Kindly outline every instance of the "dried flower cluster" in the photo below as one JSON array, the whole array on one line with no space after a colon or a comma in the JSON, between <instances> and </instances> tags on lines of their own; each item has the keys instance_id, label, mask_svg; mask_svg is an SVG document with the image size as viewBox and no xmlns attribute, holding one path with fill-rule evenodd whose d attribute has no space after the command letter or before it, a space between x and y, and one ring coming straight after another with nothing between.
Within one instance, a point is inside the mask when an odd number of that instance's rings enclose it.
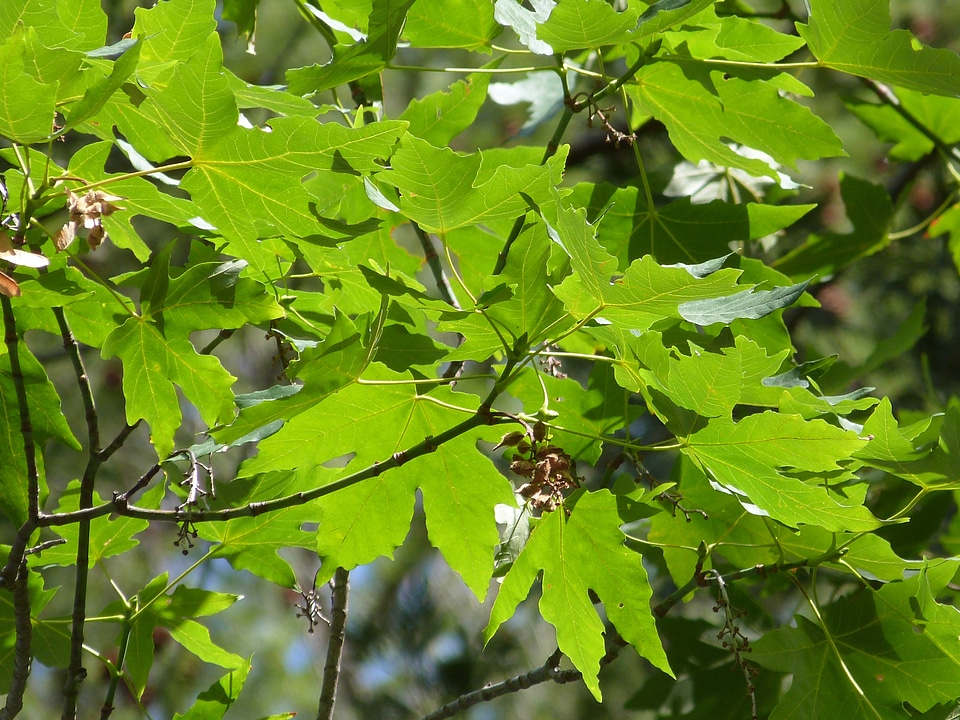
<instances>
[{"instance_id":1,"label":"dried flower cluster","mask_svg":"<svg viewBox=\"0 0 960 720\"><path fill-rule=\"evenodd\" d=\"M580 479L576 474L575 461L561 448L547 442L546 427L539 421L528 433L515 432L507 434L501 441L498 447L504 446L516 448L510 467L511 471L528 479L519 489L519 493L528 500L533 508L550 513L563 503L564 493L580 486Z\"/></svg>"},{"instance_id":2,"label":"dried flower cluster","mask_svg":"<svg viewBox=\"0 0 960 720\"><path fill-rule=\"evenodd\" d=\"M72 191L68 191L68 199L69 221L54 235L54 242L58 250L64 250L73 242L77 235L77 230L81 227L85 230L87 241L91 249L96 249L107 236L102 224L102 217L110 215L115 211L124 209L113 204L122 197L107 194L99 190L92 190L80 197Z\"/></svg>"}]
</instances>

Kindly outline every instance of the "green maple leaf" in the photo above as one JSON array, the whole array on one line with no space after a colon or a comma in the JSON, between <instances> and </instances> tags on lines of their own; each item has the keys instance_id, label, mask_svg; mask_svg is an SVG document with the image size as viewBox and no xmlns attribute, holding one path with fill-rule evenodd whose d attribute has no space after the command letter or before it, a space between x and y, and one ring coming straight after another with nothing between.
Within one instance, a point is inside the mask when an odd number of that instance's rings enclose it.
<instances>
[{"instance_id":1,"label":"green maple leaf","mask_svg":"<svg viewBox=\"0 0 960 720\"><path fill-rule=\"evenodd\" d=\"M567 270L566 260L559 262L551 256L552 249L544 224L533 224L521 233L511 247L505 267L500 275L490 278L487 284L497 287L505 283L510 288L512 296L509 300L492 304L484 314L500 331L502 336L516 338L526 335L526 342L532 346L549 336L556 336L573 324L573 320L567 315L562 302L543 288L559 284Z\"/></svg>"},{"instance_id":2,"label":"green maple leaf","mask_svg":"<svg viewBox=\"0 0 960 720\"><path fill-rule=\"evenodd\" d=\"M716 272L705 278L696 278L683 268L661 266L648 255L633 262L619 279L601 285L597 275L581 273L569 277L553 291L565 304L572 316L579 318L597 316L631 330L641 331L666 318L680 318L679 307L684 302L720 295L734 288L739 271L726 269ZM586 282L594 286L592 293L585 287L581 276L592 278Z\"/></svg>"},{"instance_id":3,"label":"green maple leaf","mask_svg":"<svg viewBox=\"0 0 960 720\"><path fill-rule=\"evenodd\" d=\"M461 48L481 52L490 52L490 43L503 30L494 19L494 10L489 0L418 0L408 9L402 35L413 47L432 48Z\"/></svg>"},{"instance_id":4,"label":"green maple leaf","mask_svg":"<svg viewBox=\"0 0 960 720\"><path fill-rule=\"evenodd\" d=\"M236 518L222 523L204 524L198 531L200 537L218 543L211 551L214 556L226 559L237 569L247 570L257 576L283 587L291 589L297 587L297 578L289 563L278 555L278 551L290 547L312 548L312 535L302 530L303 523L316 522L319 516L316 506L301 506L274 511L265 516ZM270 484L271 490L276 485Z\"/></svg>"},{"instance_id":5,"label":"green maple leaf","mask_svg":"<svg viewBox=\"0 0 960 720\"><path fill-rule=\"evenodd\" d=\"M728 419L714 418L707 426L691 435L682 450L708 471L723 491L731 493L751 512L768 515L787 525L810 524L836 531L874 529L881 524L863 505L844 503L823 487L790 477L787 472L831 473L842 469L841 462L867 444L854 433L834 427L821 420L805 421L801 417L765 412L749 416L735 423Z\"/></svg>"},{"instance_id":6,"label":"green maple leaf","mask_svg":"<svg viewBox=\"0 0 960 720\"><path fill-rule=\"evenodd\" d=\"M777 370L789 351L784 351L771 358L757 345L743 336L737 336L734 347L723 348L721 353L704 352L691 343L689 354L682 354L671 360L664 384L672 400L704 417L729 417L734 407L742 402L746 404L759 404L769 394L763 392L762 380ZM774 391L774 396L779 396L779 392Z\"/></svg>"},{"instance_id":7,"label":"green maple leaf","mask_svg":"<svg viewBox=\"0 0 960 720\"><path fill-rule=\"evenodd\" d=\"M18 143L29 144L40 142L50 137L52 130L52 119L56 110L57 88L55 84L44 84L26 72L26 59L25 32L22 27L18 27L7 35L4 44L0 46L0 134Z\"/></svg>"},{"instance_id":8,"label":"green maple leaf","mask_svg":"<svg viewBox=\"0 0 960 720\"><path fill-rule=\"evenodd\" d=\"M189 193L206 221L213 224L230 242L232 248L257 269L264 269L271 261L257 242L258 237L280 234L302 237L317 233L318 218L310 206L326 207L330 198L313 196L301 182L307 174L337 171L354 172L380 169L377 159L389 156L406 122L386 121L355 129L332 123L319 124L313 118L300 116L273 119L268 130L238 127L237 103L221 70L222 60L218 37L211 34L188 61L177 65L166 87L148 93L150 99L141 108L148 111L152 124L163 131L175 153L192 157L192 170L181 180L181 187ZM197 104L183 105L182 97L197 97Z\"/></svg>"},{"instance_id":9,"label":"green maple leaf","mask_svg":"<svg viewBox=\"0 0 960 720\"><path fill-rule=\"evenodd\" d=\"M495 332L489 321L478 313L453 312L442 314L438 329L443 332L454 332L460 334L464 340L457 348L447 353L445 361L469 360L483 361L493 357L499 357L513 349L504 345L502 337Z\"/></svg>"},{"instance_id":10,"label":"green maple leaf","mask_svg":"<svg viewBox=\"0 0 960 720\"><path fill-rule=\"evenodd\" d=\"M880 141L896 144L888 151L889 158L910 162L917 161L934 149L934 142L894 108L885 104L847 102L847 108L872 129ZM960 133L954 121L960 108L960 100L952 97L944 97L898 88L895 94L903 109L910 113L919 123L947 145L953 145L960 141Z\"/></svg>"},{"instance_id":11,"label":"green maple leaf","mask_svg":"<svg viewBox=\"0 0 960 720\"><path fill-rule=\"evenodd\" d=\"M121 87L134 72L139 62L139 57L142 46L141 41L136 41L111 65L109 74L92 81L86 89L81 99L72 106L64 126L57 131L62 134L66 130L75 127L95 115Z\"/></svg>"},{"instance_id":12,"label":"green maple leaf","mask_svg":"<svg viewBox=\"0 0 960 720\"><path fill-rule=\"evenodd\" d=\"M714 0L657 0L656 2L650 3L646 10L639 16L636 31L637 38L643 38L665 32L671 28L694 18L714 4Z\"/></svg>"},{"instance_id":13,"label":"green maple leaf","mask_svg":"<svg viewBox=\"0 0 960 720\"><path fill-rule=\"evenodd\" d=\"M391 555L408 531L416 487L423 493L429 538L479 598L484 596L493 567L493 550L499 539L492 507L498 503L511 503L513 495L508 483L474 447L479 437L496 442L497 434L490 430L464 435L415 460L321 500L321 516L317 548L327 560L321 575L328 579L338 566L351 568L382 555ZM333 459L353 455L347 470L383 461L428 438L436 436L468 417L464 412L445 405L473 411L479 403L477 397L438 388L425 397L409 385L355 384L348 386L290 420L280 431L260 443L260 455L243 465L243 474L298 468L303 474ZM403 378L374 364L362 379L398 380Z\"/></svg>"},{"instance_id":14,"label":"green maple leaf","mask_svg":"<svg viewBox=\"0 0 960 720\"><path fill-rule=\"evenodd\" d=\"M341 313L336 313L332 327L323 342L312 348L307 348L289 368L290 377L303 382L302 386L293 386L295 393L244 408L238 417L230 426L214 432L214 437L220 442L229 443L271 422L292 419L358 379L374 357L377 332L376 326L363 331L357 324Z\"/></svg>"},{"instance_id":15,"label":"green maple leaf","mask_svg":"<svg viewBox=\"0 0 960 720\"><path fill-rule=\"evenodd\" d=\"M287 79L291 92L300 95L311 94L359 79L382 70L395 54L398 40L407 12L415 0L374 0L369 18L367 37L340 52L340 46L334 47L334 58L324 66L315 65L288 71Z\"/></svg>"},{"instance_id":16,"label":"green maple leaf","mask_svg":"<svg viewBox=\"0 0 960 720\"><path fill-rule=\"evenodd\" d=\"M499 540L492 509L499 503L512 503L513 497L509 484L487 459L479 454L473 437L462 437L443 445L440 449L401 468L374 479L365 481L320 501L321 517L317 549L324 561L319 578L325 582L337 567L353 567L393 553L408 533L414 504L414 492L418 486L422 494L428 535L432 544L441 550L445 559L481 601L486 594L493 569L493 551ZM426 414L417 423L437 431L446 429ZM497 435L488 433L486 439L492 442Z\"/></svg>"},{"instance_id":17,"label":"green maple leaf","mask_svg":"<svg viewBox=\"0 0 960 720\"><path fill-rule=\"evenodd\" d=\"M174 720L220 720L237 699L245 683L250 667L249 660L248 663L230 671L199 695L194 703L186 714L175 714Z\"/></svg>"},{"instance_id":18,"label":"green maple leaf","mask_svg":"<svg viewBox=\"0 0 960 720\"><path fill-rule=\"evenodd\" d=\"M776 537L772 536L771 525L761 517L749 513L733 496L715 491L703 471L689 457L681 456L674 467L671 477L683 499L683 506L689 510L689 515L674 509L656 514L650 520L649 541L662 543L664 557L674 582L681 586L694 576L699 564L706 568L718 566L717 555L740 568L780 561ZM697 554L701 541L712 550L703 560Z\"/></svg>"},{"instance_id":19,"label":"green maple leaf","mask_svg":"<svg viewBox=\"0 0 960 720\"><path fill-rule=\"evenodd\" d=\"M603 603L606 614L618 631L643 657L668 674L672 674L661 645L649 604L652 593L640 557L624 546L618 504L627 500L601 490L593 493L580 493L568 499L565 508L542 515L522 552L507 574L496 598L484 636L488 642L500 625L512 616L518 604L524 600L538 574L543 571L540 610L543 618L556 628L559 647L583 675L584 682L598 701L601 697L597 676L600 658L604 655L603 626L588 592L592 589Z\"/></svg>"},{"instance_id":20,"label":"green maple leaf","mask_svg":"<svg viewBox=\"0 0 960 720\"><path fill-rule=\"evenodd\" d=\"M797 29L821 64L841 71L923 92L953 97L960 95L960 57L953 51L921 46L908 30L892 30L888 0L850 0L841 4L824 0L810 0L810 23L797 25Z\"/></svg>"},{"instance_id":21,"label":"green maple leaf","mask_svg":"<svg viewBox=\"0 0 960 720\"><path fill-rule=\"evenodd\" d=\"M544 23L537 26L537 39L552 46L554 54L582 48L598 48L605 45L615 45L627 40L637 24L638 14L635 6L631 5L619 12L602 0L559 0Z\"/></svg>"},{"instance_id":22,"label":"green maple leaf","mask_svg":"<svg viewBox=\"0 0 960 720\"><path fill-rule=\"evenodd\" d=\"M144 41L138 71L147 80L152 82L157 80L176 64L188 61L216 30L216 21L213 15L216 0L169 0L149 8L140 7L135 10L136 20L131 35Z\"/></svg>"},{"instance_id":23,"label":"green maple leaf","mask_svg":"<svg viewBox=\"0 0 960 720\"><path fill-rule=\"evenodd\" d=\"M304 529L305 524L318 522L319 512L316 502L281 509L267 514L235 518L224 522L197 524L198 537L216 543L210 550L210 556L226 559L234 568L246 570L263 579L289 589L297 588L297 577L289 562L277 552L288 547L311 548L315 544L314 533ZM207 501L213 509L231 508L272 500L307 490L318 485L318 479L331 472L318 468L308 476L287 472L268 473L254 478L239 478L229 483L218 485L215 497L209 497Z\"/></svg>"},{"instance_id":24,"label":"green maple leaf","mask_svg":"<svg viewBox=\"0 0 960 720\"><path fill-rule=\"evenodd\" d=\"M822 609L820 625L797 615L795 628L775 629L753 644L751 659L763 666L794 673L793 683L770 717L774 720L832 716L870 720L905 717L904 702L923 713L939 703L952 702L960 693L960 657L956 645L960 616L955 608L937 603L934 596L953 576L958 566L954 560L932 563L915 577L841 599Z\"/></svg>"},{"instance_id":25,"label":"green maple leaf","mask_svg":"<svg viewBox=\"0 0 960 720\"><path fill-rule=\"evenodd\" d=\"M739 273L734 270L718 270L714 266L701 273L692 268L661 266L648 255L632 263L620 277L617 273L617 259L608 253L597 240L595 228L587 222L585 210L562 207L557 190L552 190L554 202L540 209L529 196L524 196L547 226L548 235L568 255L573 273L552 289L554 294L563 301L571 315L577 319L598 317L636 332L645 330L655 323L669 317L683 317L682 309L697 298L709 303L724 303L725 298L717 298L716 294L724 294Z\"/></svg>"},{"instance_id":26,"label":"green maple leaf","mask_svg":"<svg viewBox=\"0 0 960 720\"><path fill-rule=\"evenodd\" d=\"M167 276L171 245L155 259L144 281L141 314L133 314L105 338L101 352L105 358L119 356L124 362L123 384L128 422L133 423L142 418L150 424L154 445L159 457L165 458L173 448L173 437L182 417L174 385L179 386L209 425L223 424L233 417L233 394L231 388L235 380L212 355L199 355L188 339L189 333L199 329L239 327L247 322L267 320L282 315L282 309L267 296L259 283L238 276L244 263L201 263L193 266L172 280Z\"/></svg>"},{"instance_id":27,"label":"green maple leaf","mask_svg":"<svg viewBox=\"0 0 960 720\"><path fill-rule=\"evenodd\" d=\"M716 323L729 324L738 319L760 319L775 311L786 307L797 301L804 292L810 281L805 281L795 285L764 290L752 288L735 294L717 298L708 298L683 302L677 310L684 319L697 325L706 326Z\"/></svg>"},{"instance_id":28,"label":"green maple leaf","mask_svg":"<svg viewBox=\"0 0 960 720\"><path fill-rule=\"evenodd\" d=\"M402 214L417 222L424 230L442 235L459 227L515 218L527 209L520 192L525 192L535 197L546 194L559 180L565 156L562 150L545 164L515 164L517 158L491 151L463 155L447 148L439 149L420 139L408 134L401 138L400 149L391 157L391 168L377 174L377 178L396 187L401 195L400 207Z\"/></svg>"},{"instance_id":29,"label":"green maple leaf","mask_svg":"<svg viewBox=\"0 0 960 720\"><path fill-rule=\"evenodd\" d=\"M464 79L454 83L449 90L436 92L421 99L413 99L398 119L409 123L409 132L436 147L446 146L452 139L470 126L474 121L480 108L486 98L491 73L480 72L471 74ZM487 67L497 67L501 62L496 61ZM443 17L443 13L438 13L436 17ZM415 3L414 8L419 7L420 3Z\"/></svg>"},{"instance_id":30,"label":"green maple leaf","mask_svg":"<svg viewBox=\"0 0 960 720\"><path fill-rule=\"evenodd\" d=\"M737 77L690 60L664 61L646 64L636 76L636 85L626 85L629 95L643 112L648 113L665 124L675 147L690 162L709 161L720 166L740 168L756 176L767 175L776 179L776 172L761 160L747 158L731 149L726 142L732 141L765 153L781 164L795 168L797 159L814 159L844 155L842 145L830 127L807 109L783 97L773 83Z\"/></svg>"},{"instance_id":31,"label":"green maple leaf","mask_svg":"<svg viewBox=\"0 0 960 720\"><path fill-rule=\"evenodd\" d=\"M124 362L123 386L126 403L126 420L132 424L143 418L151 426L151 439L159 457L166 457L174 447L174 436L182 417L174 385L180 386L187 398L196 405L207 423L212 425L226 421L233 416L232 386L236 378L229 374L215 357L199 355L187 338L167 339L155 325L140 317L129 319L106 338L102 351L105 358L119 356Z\"/></svg>"},{"instance_id":32,"label":"green maple leaf","mask_svg":"<svg viewBox=\"0 0 960 720\"><path fill-rule=\"evenodd\" d=\"M931 448L928 437L917 435L915 427L901 428L893 416L889 399L884 397L864 425L864 433L871 439L867 446L855 455L869 466L878 468L928 490L944 490L957 488L960 474L960 406L953 400L949 405L941 426L939 440Z\"/></svg>"},{"instance_id":33,"label":"green maple leaf","mask_svg":"<svg viewBox=\"0 0 960 720\"><path fill-rule=\"evenodd\" d=\"M29 482L21 426L20 408L6 344L0 351L0 512L19 526L27 520ZM22 343L17 346L23 382L26 393L34 440L39 443L54 438L77 451L81 448L61 411L60 398L39 362ZM38 469L44 494L43 465L41 455Z\"/></svg>"},{"instance_id":34,"label":"green maple leaf","mask_svg":"<svg viewBox=\"0 0 960 720\"><path fill-rule=\"evenodd\" d=\"M692 204L688 198L681 198L660 207L650 207L640 189L635 187L618 188L605 184L579 183L565 201L576 207L586 207L592 223L602 213L602 218L597 224L597 237L606 250L617 258L623 268L632 260L650 254L660 263L697 263L726 254L731 243L759 239L788 227L815 207L811 205L774 206L755 203L734 204L717 201L706 204Z\"/></svg>"},{"instance_id":35,"label":"green maple leaf","mask_svg":"<svg viewBox=\"0 0 960 720\"><path fill-rule=\"evenodd\" d=\"M11 0L0 5L0 36L8 36L14 33L16 26L20 24L27 28L37 28L42 34L44 44L49 48L62 47L83 51L91 50L103 44L106 35L107 19L98 0L73 0L69 2L38 2L34 0Z\"/></svg>"},{"instance_id":36,"label":"green maple leaf","mask_svg":"<svg viewBox=\"0 0 960 720\"><path fill-rule=\"evenodd\" d=\"M136 610L132 618L127 648L125 667L137 699L144 691L156 652L153 637L154 630L159 626L168 629L172 638L186 650L203 661L229 669L245 667L244 659L225 650L213 642L206 627L192 619L216 614L232 606L240 596L178 585L172 594L166 594L169 587L167 573L163 573L147 583L131 601ZM102 615L124 615L127 609L119 603L114 603L103 609Z\"/></svg>"},{"instance_id":37,"label":"green maple leaf","mask_svg":"<svg viewBox=\"0 0 960 720\"><path fill-rule=\"evenodd\" d=\"M844 233L829 232L810 235L805 243L775 261L772 265L779 271L794 277L808 277L815 274L823 276L829 275L859 259L880 251L890 243L889 233L894 215L893 202L884 187L849 175L843 175L840 182L841 193L849 220L853 226L852 232Z\"/></svg>"},{"instance_id":38,"label":"green maple leaf","mask_svg":"<svg viewBox=\"0 0 960 720\"><path fill-rule=\"evenodd\" d=\"M712 9L697 18L697 27L684 28L680 31L670 31L664 40L678 46L682 45L692 56L701 59L721 58L738 61L764 63L774 63L804 46L804 41L794 36L781 33L759 22L736 16L717 17Z\"/></svg>"}]
</instances>

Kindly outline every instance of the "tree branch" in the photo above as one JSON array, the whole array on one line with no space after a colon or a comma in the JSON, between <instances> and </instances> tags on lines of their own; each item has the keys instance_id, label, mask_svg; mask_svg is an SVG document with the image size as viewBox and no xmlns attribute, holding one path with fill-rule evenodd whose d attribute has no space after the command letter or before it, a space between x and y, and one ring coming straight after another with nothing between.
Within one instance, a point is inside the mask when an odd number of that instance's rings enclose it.
<instances>
[{"instance_id":1,"label":"tree branch","mask_svg":"<svg viewBox=\"0 0 960 720\"><path fill-rule=\"evenodd\" d=\"M338 567L331 582L332 592L332 607L327 652L317 716L317 720L332 720L337 693L346 628L349 587L349 571Z\"/></svg>"},{"instance_id":2,"label":"tree branch","mask_svg":"<svg viewBox=\"0 0 960 720\"><path fill-rule=\"evenodd\" d=\"M86 671L83 667L83 649L86 600L89 571L90 519L85 519L78 522L77 555L69 662L63 696L62 720L72 720L76 718L79 687L86 675ZM88 461L80 482L78 509L86 509L93 507L94 483L102 462L100 443L99 420L88 376L80 352L79 346L69 326L63 308L53 308L60 329L64 347L73 365L85 413L88 435Z\"/></svg>"},{"instance_id":3,"label":"tree branch","mask_svg":"<svg viewBox=\"0 0 960 720\"><path fill-rule=\"evenodd\" d=\"M121 448L130 434L140 426L142 420L137 420L135 423L126 425L122 428L114 439L109 445L101 450L99 454L101 462L105 462L117 451Z\"/></svg>"},{"instance_id":4,"label":"tree branch","mask_svg":"<svg viewBox=\"0 0 960 720\"><path fill-rule=\"evenodd\" d=\"M482 702L488 702L504 695L514 693L556 678L560 674L559 665L563 653L558 648L545 662L542 666L504 681L465 694L426 716L421 720L442 720L453 716L466 709Z\"/></svg>"},{"instance_id":5,"label":"tree branch","mask_svg":"<svg viewBox=\"0 0 960 720\"><path fill-rule=\"evenodd\" d=\"M40 526L37 518L30 518L21 526L16 535L10 549L7 562L0 574L0 587L15 588L19 571L19 565L27 553L27 548L31 535Z\"/></svg>"},{"instance_id":6,"label":"tree branch","mask_svg":"<svg viewBox=\"0 0 960 720\"><path fill-rule=\"evenodd\" d=\"M220 344L234 335L236 331L235 329L222 329L204 348L199 351L199 354L204 355L210 354Z\"/></svg>"},{"instance_id":7,"label":"tree branch","mask_svg":"<svg viewBox=\"0 0 960 720\"><path fill-rule=\"evenodd\" d=\"M521 691L550 680L558 685L582 680L582 673L577 669L559 670L562 653L559 648L540 667L509 679L465 694L426 716L421 720L442 720L453 716L479 703L488 702L505 695ZM600 661L600 667L604 667L617 659L620 650L628 644L614 632L614 637L610 648Z\"/></svg>"},{"instance_id":8,"label":"tree branch","mask_svg":"<svg viewBox=\"0 0 960 720\"><path fill-rule=\"evenodd\" d=\"M429 437L404 451L396 453L382 462L375 462L367 468L310 491L297 493L272 500L253 503L239 507L216 510L151 510L129 506L129 493L115 495L112 501L90 508L65 513L43 514L37 521L37 526L50 527L72 524L84 519L90 520L114 513L121 516L139 518L149 520L181 523L188 519L190 523L232 520L239 517L255 517L282 509L299 506L346 488L364 480L380 476L385 472L416 458L434 451L442 445L472 429L484 425L494 425L514 421L510 418L495 415L485 403L475 414L435 437ZM151 476L160 470L159 465L150 470ZM137 489L143 486L138 482Z\"/></svg>"},{"instance_id":9,"label":"tree branch","mask_svg":"<svg viewBox=\"0 0 960 720\"><path fill-rule=\"evenodd\" d=\"M948 145L935 133L930 128L904 107L899 99L889 87L877 81L865 78L860 78L863 83L884 103L891 107L911 125L928 139L944 157L960 162L960 150L955 146Z\"/></svg>"},{"instance_id":10,"label":"tree branch","mask_svg":"<svg viewBox=\"0 0 960 720\"><path fill-rule=\"evenodd\" d=\"M564 98L564 109L553 134L547 144L540 164L544 165L558 150L563 136L574 114L616 92L637 73L649 58L645 53L627 69L625 73L611 81L599 91L589 96L587 101L578 101L570 93L562 67L562 58L559 58L560 69L559 74L563 86ZM505 268L510 248L522 230L526 212L517 218L497 258L492 275L500 275Z\"/></svg>"},{"instance_id":11,"label":"tree branch","mask_svg":"<svg viewBox=\"0 0 960 720\"><path fill-rule=\"evenodd\" d=\"M114 704L116 692L122 675L130 637L133 626L130 615L131 615L129 607L124 619L118 646L118 653L117 658L100 715L100 720L107 720L115 708Z\"/></svg>"},{"instance_id":12,"label":"tree branch","mask_svg":"<svg viewBox=\"0 0 960 720\"><path fill-rule=\"evenodd\" d=\"M28 584L28 571L25 559L21 559L16 579L13 586L13 604L15 619L15 627L14 664L11 683L7 692L6 705L0 713L0 720L11 720L18 715L23 705L23 697L31 670L32 662L31 650L32 634L31 611Z\"/></svg>"},{"instance_id":13,"label":"tree branch","mask_svg":"<svg viewBox=\"0 0 960 720\"><path fill-rule=\"evenodd\" d=\"M443 300L456 309L461 309L447 278L433 243L426 232L414 220L410 221L424 254L426 261Z\"/></svg>"},{"instance_id":14,"label":"tree branch","mask_svg":"<svg viewBox=\"0 0 960 720\"><path fill-rule=\"evenodd\" d=\"M700 587L706 587L712 583L725 585L743 578L755 576L764 577L782 572L787 572L803 568L811 568L842 557L846 552L846 548L840 547L819 556L787 564L759 564L755 566L734 571L723 576L713 571L702 571L703 557L699 562L693 576L686 584L675 591L662 602L653 607L654 615L659 618L663 617L688 594Z\"/></svg>"},{"instance_id":15,"label":"tree branch","mask_svg":"<svg viewBox=\"0 0 960 720\"><path fill-rule=\"evenodd\" d=\"M36 459L36 450L31 423L25 382L19 355L19 338L12 306L9 298L4 295L0 295L5 332L4 340L7 347L13 383L15 388L19 411L20 429L23 442L28 489L28 518L38 518L40 513L39 506L39 474ZM18 557L15 561L20 562Z\"/></svg>"}]
</instances>

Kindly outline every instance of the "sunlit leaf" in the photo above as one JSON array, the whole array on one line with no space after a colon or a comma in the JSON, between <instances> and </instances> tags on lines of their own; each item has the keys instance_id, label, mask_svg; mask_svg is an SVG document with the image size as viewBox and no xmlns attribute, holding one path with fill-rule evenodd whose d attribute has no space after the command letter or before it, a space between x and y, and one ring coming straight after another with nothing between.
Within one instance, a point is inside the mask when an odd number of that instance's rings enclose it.
<instances>
[{"instance_id":1,"label":"sunlit leaf","mask_svg":"<svg viewBox=\"0 0 960 720\"><path fill-rule=\"evenodd\" d=\"M646 574L638 555L624 548L616 497L604 491L579 495L570 501L569 516L563 507L541 518L520 555L506 576L495 601L485 635L488 641L525 598L538 574L543 571L540 609L543 617L555 627L560 648L583 674L585 682L596 699L601 699L598 679L599 661L604 653L603 626L588 593L592 589L603 603L603 608L622 636L635 647L642 656L668 674L670 669L660 643L649 605L651 594Z\"/></svg>"},{"instance_id":2,"label":"sunlit leaf","mask_svg":"<svg viewBox=\"0 0 960 720\"><path fill-rule=\"evenodd\" d=\"M788 474L799 471L826 473L843 468L839 463L867 444L852 432L841 430L820 420L805 421L798 417L765 412L747 417L736 423L718 418L711 420L705 428L691 435L684 451L703 466L716 482L716 489L731 494L752 513L770 516L786 525L811 524L835 531L876 528L881 524L864 506L854 503L844 503L842 496L832 492L822 485L809 484Z\"/></svg>"},{"instance_id":3,"label":"sunlit leaf","mask_svg":"<svg viewBox=\"0 0 960 720\"><path fill-rule=\"evenodd\" d=\"M851 74L897 85L918 91L953 97L960 95L960 57L953 51L914 45L914 36L908 30L892 30L888 0L851 0L842 4L821 0L810 0L810 17L808 25L798 24L797 29L821 64Z\"/></svg>"}]
</instances>

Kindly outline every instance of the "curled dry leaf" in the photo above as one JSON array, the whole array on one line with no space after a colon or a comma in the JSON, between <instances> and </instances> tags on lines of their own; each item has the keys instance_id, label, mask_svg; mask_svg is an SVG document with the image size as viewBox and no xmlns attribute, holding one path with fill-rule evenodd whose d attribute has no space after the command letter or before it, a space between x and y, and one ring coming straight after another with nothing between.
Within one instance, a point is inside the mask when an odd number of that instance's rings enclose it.
<instances>
[{"instance_id":1,"label":"curled dry leaf","mask_svg":"<svg viewBox=\"0 0 960 720\"><path fill-rule=\"evenodd\" d=\"M0 258L12 264L37 268L49 265L49 260L44 256L15 248L7 232L0 231ZM21 290L17 282L4 272L0 271L0 293L7 297L17 297L21 296Z\"/></svg>"},{"instance_id":2,"label":"curled dry leaf","mask_svg":"<svg viewBox=\"0 0 960 720\"><path fill-rule=\"evenodd\" d=\"M72 243L77 234L78 228L82 227L86 232L87 241L91 249L96 249L103 241L107 235L102 225L102 218L124 208L113 204L123 198L105 193L99 190L92 190L80 197L72 191L68 191L68 208L70 215L69 221L54 235L54 243L58 250L64 250Z\"/></svg>"},{"instance_id":3,"label":"curled dry leaf","mask_svg":"<svg viewBox=\"0 0 960 720\"><path fill-rule=\"evenodd\" d=\"M20 287L16 281L1 271L0 272L0 293L7 297L19 297L21 293Z\"/></svg>"},{"instance_id":4,"label":"curled dry leaf","mask_svg":"<svg viewBox=\"0 0 960 720\"><path fill-rule=\"evenodd\" d=\"M22 250L13 246L8 234L0 230L0 258L12 264L22 266L37 268L45 267L49 264L49 260L43 255Z\"/></svg>"}]
</instances>

